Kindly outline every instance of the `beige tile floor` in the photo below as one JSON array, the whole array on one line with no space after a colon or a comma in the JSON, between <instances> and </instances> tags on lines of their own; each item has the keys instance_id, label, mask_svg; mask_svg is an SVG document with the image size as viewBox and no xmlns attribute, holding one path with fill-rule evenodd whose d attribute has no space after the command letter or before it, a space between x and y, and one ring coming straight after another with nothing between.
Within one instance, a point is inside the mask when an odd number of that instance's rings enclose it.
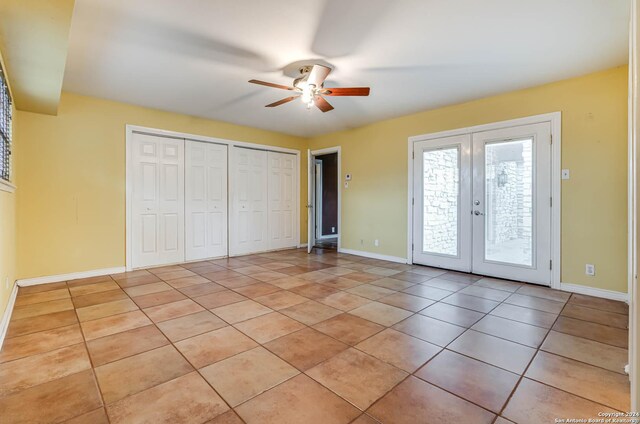
<instances>
[{"instance_id":1,"label":"beige tile floor","mask_svg":"<svg viewBox=\"0 0 640 424\"><path fill-rule=\"evenodd\" d=\"M0 423L306 423L552 423L556 417L569 418L597 417L598 412L629 410L629 382L623 370L627 360L627 306L621 303L556 291L541 287L418 266L403 265L320 250L309 256L300 249L228 259L214 260L31 287L21 288L0 359Z\"/></svg>"}]
</instances>

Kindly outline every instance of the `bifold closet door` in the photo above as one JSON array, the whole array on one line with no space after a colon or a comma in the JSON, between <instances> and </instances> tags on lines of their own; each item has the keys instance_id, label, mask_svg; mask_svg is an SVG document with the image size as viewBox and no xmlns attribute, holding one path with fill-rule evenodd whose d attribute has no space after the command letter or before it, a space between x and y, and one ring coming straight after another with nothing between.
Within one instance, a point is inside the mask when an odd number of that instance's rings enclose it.
<instances>
[{"instance_id":1,"label":"bifold closet door","mask_svg":"<svg viewBox=\"0 0 640 424\"><path fill-rule=\"evenodd\" d=\"M185 145L185 239L186 261L226 256L228 251L227 244L227 146L218 144L186 140Z\"/></svg>"},{"instance_id":2,"label":"bifold closet door","mask_svg":"<svg viewBox=\"0 0 640 424\"><path fill-rule=\"evenodd\" d=\"M229 186L231 197L230 220L230 255L239 255L269 250L268 211L268 172L267 151L232 146L230 158L231 169Z\"/></svg>"},{"instance_id":3,"label":"bifold closet door","mask_svg":"<svg viewBox=\"0 0 640 424\"><path fill-rule=\"evenodd\" d=\"M134 133L132 140L132 169L133 179L131 212L132 256L132 266L137 268L185 261L184 244L184 139L179 139Z\"/></svg>"},{"instance_id":4,"label":"bifold closet door","mask_svg":"<svg viewBox=\"0 0 640 424\"><path fill-rule=\"evenodd\" d=\"M279 249L297 246L296 217L298 198L296 185L297 159L296 155L292 154L273 152L268 152L269 173L268 180L269 186L268 190L269 210L269 249Z\"/></svg>"}]
</instances>

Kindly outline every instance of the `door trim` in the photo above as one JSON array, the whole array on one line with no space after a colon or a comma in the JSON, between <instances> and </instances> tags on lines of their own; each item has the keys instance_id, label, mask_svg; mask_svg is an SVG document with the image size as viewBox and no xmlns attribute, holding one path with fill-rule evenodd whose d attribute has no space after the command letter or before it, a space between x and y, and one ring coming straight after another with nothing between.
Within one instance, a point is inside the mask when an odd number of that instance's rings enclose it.
<instances>
[{"instance_id":1,"label":"door trim","mask_svg":"<svg viewBox=\"0 0 640 424\"><path fill-rule=\"evenodd\" d=\"M126 271L132 271L132 236L131 232L132 218L132 211L133 167L132 158L133 133L142 133L162 137L166 137L205 142L210 143L227 145L229 150L233 147L241 147L274 152L293 154L297 156L298 168L296 175L296 182L299 198L295 208L296 220L296 245L300 246L300 178L301 170L300 159L301 151L293 149L247 142L238 141L193 134L160 129L135 125L125 124L125 151L126 155L125 172L125 186L126 196L125 209L125 267ZM229 248L229 232L227 238L227 243ZM227 221L229 221L229 212L227 215ZM227 223L227 231L230 229ZM230 251L227 247L227 255Z\"/></svg>"},{"instance_id":2,"label":"door trim","mask_svg":"<svg viewBox=\"0 0 640 424\"><path fill-rule=\"evenodd\" d=\"M628 252L628 276L629 330L629 363L626 368L631 382L631 410L636 411L640 408L640 391L638 387L640 379L640 333L638 327L638 323L640 319L640 292L638 282L638 253L639 227L638 222L640 218L638 201L640 190L638 183L638 163L640 162L638 150L640 141L639 118L638 108L640 99L638 94L640 78L639 71L638 46L640 45L640 32L638 28L638 21L640 14L640 8L638 0L631 0L631 8L629 46L629 62L628 137Z\"/></svg>"},{"instance_id":3,"label":"door trim","mask_svg":"<svg viewBox=\"0 0 640 424\"><path fill-rule=\"evenodd\" d=\"M412 136L408 138L408 154L407 207L407 263L413 264L413 165L414 143L424 141L446 137L470 134L477 132L500 129L524 125L549 122L551 126L552 147L551 152L551 194L553 201L551 215L551 256L553 265L551 275L551 288L560 289L561 279L561 111L531 116L462 128Z\"/></svg>"},{"instance_id":4,"label":"door trim","mask_svg":"<svg viewBox=\"0 0 640 424\"><path fill-rule=\"evenodd\" d=\"M314 204L315 206L314 210L315 216L315 240L322 239L322 216L323 200L322 196L323 188L323 162L314 158L314 170L316 171L314 188L315 200ZM317 172L319 167L319 173Z\"/></svg>"},{"instance_id":5,"label":"door trim","mask_svg":"<svg viewBox=\"0 0 640 424\"><path fill-rule=\"evenodd\" d=\"M338 232L337 236L338 242L337 248L339 253L341 251L342 217L342 193L341 186L342 178L341 155L341 146L336 146L332 147L315 150L310 150L311 159L321 155L333 153L337 153L337 162L338 174L337 183L338 211L337 215L338 225ZM311 179L311 172L315 172L315 165L313 168L308 170L308 178ZM307 226L311 225L310 221L308 221ZM307 197L311 198L310 192ZM313 187L314 191L315 187Z\"/></svg>"}]
</instances>

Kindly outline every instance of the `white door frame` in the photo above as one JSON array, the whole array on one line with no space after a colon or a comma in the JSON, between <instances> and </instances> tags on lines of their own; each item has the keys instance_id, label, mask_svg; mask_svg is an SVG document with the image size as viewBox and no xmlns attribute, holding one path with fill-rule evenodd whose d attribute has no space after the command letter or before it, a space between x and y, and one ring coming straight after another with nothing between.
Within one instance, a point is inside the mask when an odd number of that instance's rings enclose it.
<instances>
[{"instance_id":1,"label":"white door frame","mask_svg":"<svg viewBox=\"0 0 640 424\"><path fill-rule=\"evenodd\" d=\"M315 239L318 240L323 238L322 231L322 209L323 205L322 196L318 196L318 193L322 194L323 184L323 166L322 162L314 158L314 169L316 172L315 177L315 185L314 189L315 199L314 205L315 221ZM319 168L319 173L317 172Z\"/></svg>"},{"instance_id":2,"label":"white door frame","mask_svg":"<svg viewBox=\"0 0 640 424\"><path fill-rule=\"evenodd\" d=\"M456 129L408 137L408 189L407 204L408 208L407 223L407 263L413 263L413 175L413 165L414 143L428 140L477 132L545 122L550 122L551 126L552 147L551 158L551 194L553 199L551 215L551 256L553 263L551 278L551 288L560 289L561 269L560 257L561 253L561 142L561 111L544 114Z\"/></svg>"},{"instance_id":3,"label":"white door frame","mask_svg":"<svg viewBox=\"0 0 640 424\"><path fill-rule=\"evenodd\" d=\"M638 199L640 195L638 164L640 160L639 142L640 138L639 91L640 77L638 49L640 44L640 31L638 27L638 19L640 15L640 7L638 0L632 0L631 7L629 45L629 80L628 123L629 127L628 144L628 267L629 331L629 362L627 370L631 383L631 411L638 411L640 407L640 356L640 329L638 325L640 318L640 290L638 286L638 244L640 227L638 223L640 216L640 211L638 207Z\"/></svg>"},{"instance_id":4,"label":"white door frame","mask_svg":"<svg viewBox=\"0 0 640 424\"><path fill-rule=\"evenodd\" d=\"M337 235L338 243L337 247L339 252L341 247L341 239L342 229L341 216L342 218L341 199L342 196L341 191L342 174L341 161L341 146L336 146L334 147L326 148L317 150L309 151L310 158L309 162L314 164L314 166L310 166L308 172L308 180L311 181L312 173L315 175L315 157L327 154L337 153L337 172L338 176L337 180L338 210L337 216L338 224L338 231ZM310 218L308 224L310 233L312 230L315 235L315 229L311 229L312 222ZM315 187L309 184L309 190L315 190ZM311 191L308 195L309 201L313 197ZM313 213L315 217L316 212L314 209ZM307 243L312 243L311 238Z\"/></svg>"},{"instance_id":5,"label":"white door frame","mask_svg":"<svg viewBox=\"0 0 640 424\"><path fill-rule=\"evenodd\" d=\"M295 154L297 156L298 168L296 178L296 182L298 189L298 196L300 196L300 157L301 151L287 148L218 138L188 133L172 131L148 127L127 124L125 126L126 160L125 171L126 193L125 230L126 234L125 267L127 271L133 270L132 263L132 236L131 232L132 216L133 169L132 157L133 137L133 133L137 132L151 135L185 139L204 142L227 145L230 150L233 146L241 147L245 147L262 150ZM295 207L296 223L296 235L297 245L300 246L300 197ZM227 237L227 243L229 243L229 237Z\"/></svg>"}]
</instances>

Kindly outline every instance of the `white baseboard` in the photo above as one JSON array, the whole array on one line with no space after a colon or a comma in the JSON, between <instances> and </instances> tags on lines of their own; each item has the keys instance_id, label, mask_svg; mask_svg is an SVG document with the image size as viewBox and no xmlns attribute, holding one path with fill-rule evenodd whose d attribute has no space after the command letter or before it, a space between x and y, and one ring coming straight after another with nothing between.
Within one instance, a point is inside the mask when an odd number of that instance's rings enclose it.
<instances>
[{"instance_id":1,"label":"white baseboard","mask_svg":"<svg viewBox=\"0 0 640 424\"><path fill-rule=\"evenodd\" d=\"M620 301L628 303L629 297L627 293L619 292L610 290L595 288L587 286L580 285L568 283L560 283L560 290L602 298L613 300Z\"/></svg>"},{"instance_id":2,"label":"white baseboard","mask_svg":"<svg viewBox=\"0 0 640 424\"><path fill-rule=\"evenodd\" d=\"M17 286L23 287L66 281L77 279L114 274L125 272L125 267L114 267L112 268L108 268L85 271L72 273L47 276L24 279L17 280Z\"/></svg>"},{"instance_id":3,"label":"white baseboard","mask_svg":"<svg viewBox=\"0 0 640 424\"><path fill-rule=\"evenodd\" d=\"M308 247L308 243L300 243L302 244L298 244L298 248L304 248Z\"/></svg>"},{"instance_id":4,"label":"white baseboard","mask_svg":"<svg viewBox=\"0 0 640 424\"><path fill-rule=\"evenodd\" d=\"M338 252L343 253L374 259L390 261L390 262L406 264L408 263L407 259L405 258L386 255L363 251L354 250L350 249L340 248L339 247Z\"/></svg>"},{"instance_id":5,"label":"white baseboard","mask_svg":"<svg viewBox=\"0 0 640 424\"><path fill-rule=\"evenodd\" d=\"M6 335L16 299L18 290L18 285L14 284L12 291L10 295L4 312L2 318L0 322L0 349L2 348L4 340Z\"/></svg>"}]
</instances>

